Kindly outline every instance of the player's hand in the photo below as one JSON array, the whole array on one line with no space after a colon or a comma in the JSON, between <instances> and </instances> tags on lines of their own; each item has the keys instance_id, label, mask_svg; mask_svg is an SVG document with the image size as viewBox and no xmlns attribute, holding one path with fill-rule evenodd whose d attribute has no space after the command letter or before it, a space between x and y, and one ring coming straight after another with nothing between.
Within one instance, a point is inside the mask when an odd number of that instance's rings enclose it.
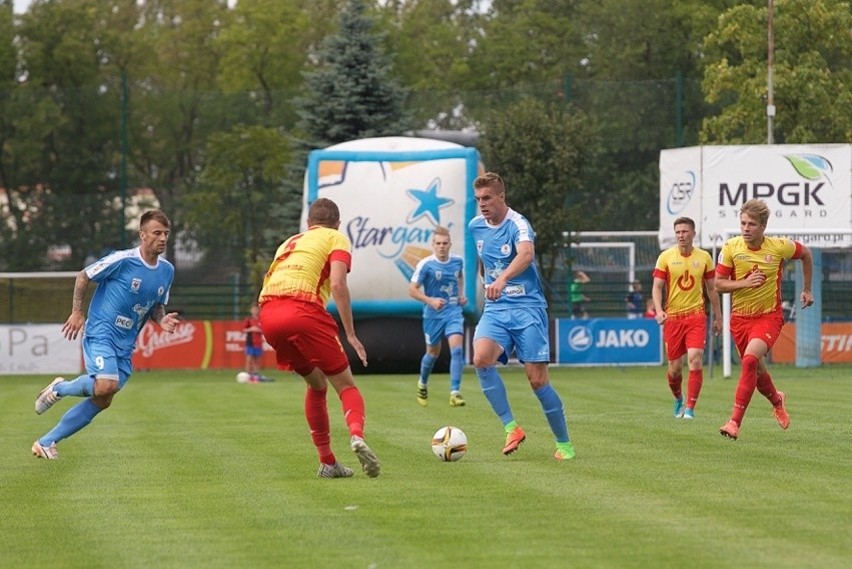
<instances>
[{"instance_id":1,"label":"player's hand","mask_svg":"<svg viewBox=\"0 0 852 569\"><path fill-rule=\"evenodd\" d=\"M85 322L85 316L82 310L74 310L68 317L61 330L65 338L69 340L75 340L77 337Z\"/></svg>"},{"instance_id":2,"label":"player's hand","mask_svg":"<svg viewBox=\"0 0 852 569\"><path fill-rule=\"evenodd\" d=\"M159 322L159 326L164 330L170 333L174 332L179 321L179 313L175 312L171 312L173 313L168 313L161 318Z\"/></svg>"},{"instance_id":3,"label":"player's hand","mask_svg":"<svg viewBox=\"0 0 852 569\"><path fill-rule=\"evenodd\" d=\"M721 318L714 318L712 326L712 333L714 337L719 335L721 333L722 329L722 322Z\"/></svg>"},{"instance_id":4,"label":"player's hand","mask_svg":"<svg viewBox=\"0 0 852 569\"><path fill-rule=\"evenodd\" d=\"M363 345L360 341L355 334L347 335L347 339L349 343L356 352L360 361L364 367L368 367L367 356L366 351Z\"/></svg>"},{"instance_id":5,"label":"player's hand","mask_svg":"<svg viewBox=\"0 0 852 569\"><path fill-rule=\"evenodd\" d=\"M442 298L430 298L429 303L432 308L436 310L441 310L444 306L446 304L446 300Z\"/></svg>"},{"instance_id":6,"label":"player's hand","mask_svg":"<svg viewBox=\"0 0 852 569\"><path fill-rule=\"evenodd\" d=\"M766 277L765 273L759 270L756 270L747 275L745 279L748 282L749 288L756 288L764 284Z\"/></svg>"},{"instance_id":7,"label":"player's hand","mask_svg":"<svg viewBox=\"0 0 852 569\"><path fill-rule=\"evenodd\" d=\"M655 319L657 323L661 325L666 321L667 317L667 313L664 311L660 311L655 314Z\"/></svg>"},{"instance_id":8,"label":"player's hand","mask_svg":"<svg viewBox=\"0 0 852 569\"><path fill-rule=\"evenodd\" d=\"M485 286L485 295L487 299L492 300L496 300L500 298L504 285L499 278L493 282Z\"/></svg>"},{"instance_id":9,"label":"player's hand","mask_svg":"<svg viewBox=\"0 0 852 569\"><path fill-rule=\"evenodd\" d=\"M801 300L801 306L803 309L809 307L813 305L814 301L813 295L811 291L803 291L800 298Z\"/></svg>"},{"instance_id":10,"label":"player's hand","mask_svg":"<svg viewBox=\"0 0 852 569\"><path fill-rule=\"evenodd\" d=\"M459 306L465 306L467 302L467 298L464 296L460 295L458 298L458 302Z\"/></svg>"}]
</instances>

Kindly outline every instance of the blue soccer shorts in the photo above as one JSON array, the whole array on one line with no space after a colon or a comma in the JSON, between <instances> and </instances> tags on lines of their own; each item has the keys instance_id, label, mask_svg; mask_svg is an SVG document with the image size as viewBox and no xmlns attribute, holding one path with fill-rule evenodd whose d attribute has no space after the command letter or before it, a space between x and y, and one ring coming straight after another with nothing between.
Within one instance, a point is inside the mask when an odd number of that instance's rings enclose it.
<instances>
[{"instance_id":1,"label":"blue soccer shorts","mask_svg":"<svg viewBox=\"0 0 852 569\"><path fill-rule=\"evenodd\" d=\"M474 342L481 338L489 338L505 349L507 354L514 348L516 355L521 362L537 363L550 361L549 333L547 313L544 307L520 307L494 309L487 306L475 330Z\"/></svg>"},{"instance_id":2,"label":"blue soccer shorts","mask_svg":"<svg viewBox=\"0 0 852 569\"><path fill-rule=\"evenodd\" d=\"M429 347L440 343L443 337L448 337L455 334L464 334L464 319L461 311L455 311L453 315L448 317L433 318L433 317L423 319L423 329L425 342Z\"/></svg>"}]
</instances>

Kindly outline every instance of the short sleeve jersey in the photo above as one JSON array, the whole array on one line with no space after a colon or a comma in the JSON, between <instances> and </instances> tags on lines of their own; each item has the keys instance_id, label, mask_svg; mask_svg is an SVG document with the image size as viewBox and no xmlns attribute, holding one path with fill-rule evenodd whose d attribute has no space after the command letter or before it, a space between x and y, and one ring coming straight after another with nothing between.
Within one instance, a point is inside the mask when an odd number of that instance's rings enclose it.
<instances>
[{"instance_id":1,"label":"short sleeve jersey","mask_svg":"<svg viewBox=\"0 0 852 569\"><path fill-rule=\"evenodd\" d=\"M118 353L128 356L132 353L138 333L149 318L154 307L160 304L167 305L174 274L174 266L168 261L160 257L155 264L150 265L143 259L139 248L114 252L87 266L84 270L89 279L98 284L90 304L85 329L85 336L107 340L114 345Z\"/></svg>"},{"instance_id":2,"label":"short sleeve jersey","mask_svg":"<svg viewBox=\"0 0 852 569\"><path fill-rule=\"evenodd\" d=\"M517 255L517 245L524 241L534 242L535 236L533 229L525 217L510 208L505 218L498 225L491 225L480 215L471 220L468 227L484 270L483 278L486 285L490 284L496 280ZM485 299L485 310L518 306L535 307L546 307L547 303L542 288L541 281L535 259L525 270L508 281L499 298L495 300Z\"/></svg>"},{"instance_id":3,"label":"short sleeve jersey","mask_svg":"<svg viewBox=\"0 0 852 569\"><path fill-rule=\"evenodd\" d=\"M766 281L760 287L739 289L732 293L732 314L753 316L782 311L781 302L781 283L783 263L787 260L800 258L802 253L802 245L798 242L783 238L765 237L760 247L756 249L749 248L742 237L738 236L728 240L721 249L716 270L717 276L738 280L745 278L754 271L761 270L766 276Z\"/></svg>"},{"instance_id":4,"label":"short sleeve jersey","mask_svg":"<svg viewBox=\"0 0 852 569\"><path fill-rule=\"evenodd\" d=\"M423 318L430 318L443 317L456 314L461 312L459 301L460 292L459 287L459 280L463 272L463 258L459 255L451 254L445 263L440 261L434 255L430 255L420 260L416 266L411 278L410 282L423 287L424 294L429 297L446 299L447 304L440 310L436 310L424 302Z\"/></svg>"},{"instance_id":5,"label":"short sleeve jersey","mask_svg":"<svg viewBox=\"0 0 852 569\"><path fill-rule=\"evenodd\" d=\"M245 346L250 347L259 348L263 347L263 338L262 333L254 331L245 331ZM243 321L243 329L246 329L254 327L260 327L260 319L250 316Z\"/></svg>"},{"instance_id":6,"label":"short sleeve jersey","mask_svg":"<svg viewBox=\"0 0 852 569\"><path fill-rule=\"evenodd\" d=\"M332 261L341 261L345 263L348 271L351 267L351 245L347 237L338 230L322 226L312 226L307 231L290 237L281 244L275 254L275 258L265 276L259 298L260 303L278 297L292 298L317 303L324 307L330 296L330 270Z\"/></svg>"},{"instance_id":7,"label":"short sleeve jersey","mask_svg":"<svg viewBox=\"0 0 852 569\"><path fill-rule=\"evenodd\" d=\"M683 255L676 246L663 251L658 258L653 273L654 277L664 280L666 284L666 313L671 316L684 316L705 311L703 288L702 284L704 280L714 278L715 274L715 268L711 255L705 250L698 248L693 248L689 255Z\"/></svg>"}]
</instances>

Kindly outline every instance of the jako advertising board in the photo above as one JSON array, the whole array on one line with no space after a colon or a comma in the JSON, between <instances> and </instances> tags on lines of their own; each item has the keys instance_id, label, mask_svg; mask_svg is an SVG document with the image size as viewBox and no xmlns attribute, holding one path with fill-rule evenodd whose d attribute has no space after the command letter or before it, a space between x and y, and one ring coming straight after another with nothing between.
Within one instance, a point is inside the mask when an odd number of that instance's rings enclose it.
<instances>
[{"instance_id":1,"label":"jako advertising board","mask_svg":"<svg viewBox=\"0 0 852 569\"><path fill-rule=\"evenodd\" d=\"M557 319L555 328L557 337L556 346L556 364L588 366L611 365L657 365L662 363L662 336L661 327L653 318L633 319L609 318L597 318L593 319Z\"/></svg>"},{"instance_id":2,"label":"jako advertising board","mask_svg":"<svg viewBox=\"0 0 852 569\"><path fill-rule=\"evenodd\" d=\"M448 228L452 242L452 252L465 258L465 293L469 301L465 307L467 314L476 311L476 255L474 245L467 235L467 223L476 213L472 184L479 171L479 155L475 149L439 140L402 137L385 137L350 141L310 153L306 172L302 228L307 229L306 221L308 204L320 197L332 199L339 206L341 217L340 229L352 242L352 268L348 278L354 316L420 316L423 304L409 297L407 290L409 280L417 263L432 252L431 241L434 228L439 225ZM328 309L335 311L332 302Z\"/></svg>"},{"instance_id":3,"label":"jako advertising board","mask_svg":"<svg viewBox=\"0 0 852 569\"><path fill-rule=\"evenodd\" d=\"M673 221L682 215L695 220L697 235L696 243L707 249L721 245L728 237L739 234L739 208L749 199L756 198L765 200L770 210L769 229L774 233L781 232L812 247L852 247L852 234L831 234L830 230L852 230L852 144L820 144L816 145L755 145L705 146L663 150L660 155L660 242L662 249L675 245Z\"/></svg>"}]
</instances>

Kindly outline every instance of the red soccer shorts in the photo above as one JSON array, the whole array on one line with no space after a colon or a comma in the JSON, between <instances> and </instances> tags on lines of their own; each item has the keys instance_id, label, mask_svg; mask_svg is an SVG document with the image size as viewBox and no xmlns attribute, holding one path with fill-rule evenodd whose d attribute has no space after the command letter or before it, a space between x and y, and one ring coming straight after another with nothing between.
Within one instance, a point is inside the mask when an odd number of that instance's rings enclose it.
<instances>
[{"instance_id":1,"label":"red soccer shorts","mask_svg":"<svg viewBox=\"0 0 852 569\"><path fill-rule=\"evenodd\" d=\"M784 323L783 317L781 313L775 312L756 316L747 316L732 314L730 328L731 334L736 347L740 355L744 354L749 342L754 339L761 339L770 350L778 338Z\"/></svg>"},{"instance_id":2,"label":"red soccer shorts","mask_svg":"<svg viewBox=\"0 0 852 569\"><path fill-rule=\"evenodd\" d=\"M701 312L681 317L669 317L664 324L664 339L666 343L667 357L669 361L677 360L687 353L688 349L705 349L706 335L706 314Z\"/></svg>"},{"instance_id":3,"label":"red soccer shorts","mask_svg":"<svg viewBox=\"0 0 852 569\"><path fill-rule=\"evenodd\" d=\"M323 307L315 303L283 297L267 301L262 305L259 316L261 329L268 343L275 349L278 367L283 370L292 370L304 377L315 368L319 368L326 376L335 375L342 372L350 365L339 339L337 324Z\"/></svg>"}]
</instances>

